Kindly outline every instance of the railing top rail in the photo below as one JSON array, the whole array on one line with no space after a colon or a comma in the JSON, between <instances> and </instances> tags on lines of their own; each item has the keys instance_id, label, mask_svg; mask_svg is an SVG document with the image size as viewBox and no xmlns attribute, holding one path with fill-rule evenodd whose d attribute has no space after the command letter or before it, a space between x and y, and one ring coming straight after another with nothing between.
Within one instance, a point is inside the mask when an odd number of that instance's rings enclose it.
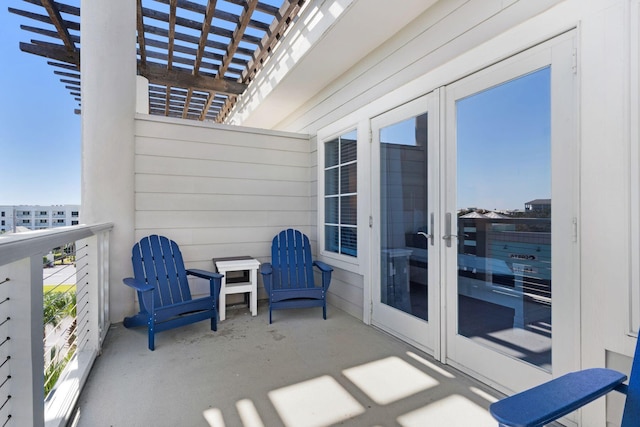
<instances>
[{"instance_id":1,"label":"railing top rail","mask_svg":"<svg viewBox=\"0 0 640 427\"><path fill-rule=\"evenodd\" d=\"M5 265L24 258L48 252L52 248L58 247L70 242L79 240L113 228L113 223L101 223L103 224L82 225L59 227L52 229L41 230L0 236L0 266Z\"/></svg>"}]
</instances>

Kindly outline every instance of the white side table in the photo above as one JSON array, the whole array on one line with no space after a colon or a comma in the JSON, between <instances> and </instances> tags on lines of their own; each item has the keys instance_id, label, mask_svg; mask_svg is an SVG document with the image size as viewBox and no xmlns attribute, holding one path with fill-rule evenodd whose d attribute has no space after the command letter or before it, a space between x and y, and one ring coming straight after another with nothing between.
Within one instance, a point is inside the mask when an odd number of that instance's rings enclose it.
<instances>
[{"instance_id":1,"label":"white side table","mask_svg":"<svg viewBox=\"0 0 640 427\"><path fill-rule=\"evenodd\" d=\"M226 295L241 293L250 293L249 298L249 305L252 316L257 316L257 273L260 263L255 259L240 259L236 260L225 260L215 261L217 271L225 276L221 280L221 286L219 300L219 313L220 321L225 320L226 316L225 312L226 306ZM237 271L249 271L249 282L227 283L226 276L227 272L234 272Z\"/></svg>"}]
</instances>

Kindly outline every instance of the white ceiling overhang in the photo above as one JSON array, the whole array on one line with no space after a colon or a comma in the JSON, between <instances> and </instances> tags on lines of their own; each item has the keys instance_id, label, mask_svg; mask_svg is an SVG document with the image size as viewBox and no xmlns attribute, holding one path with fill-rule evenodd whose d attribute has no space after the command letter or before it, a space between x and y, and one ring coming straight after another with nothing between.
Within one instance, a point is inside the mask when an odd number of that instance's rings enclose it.
<instances>
[{"instance_id":1,"label":"white ceiling overhang","mask_svg":"<svg viewBox=\"0 0 640 427\"><path fill-rule=\"evenodd\" d=\"M288 31L274 53L237 102L235 108L228 117L227 123L246 126L273 129L331 83L434 4L436 0L404 0L397 2L386 0L321 0L309 2L297 21Z\"/></svg>"}]
</instances>

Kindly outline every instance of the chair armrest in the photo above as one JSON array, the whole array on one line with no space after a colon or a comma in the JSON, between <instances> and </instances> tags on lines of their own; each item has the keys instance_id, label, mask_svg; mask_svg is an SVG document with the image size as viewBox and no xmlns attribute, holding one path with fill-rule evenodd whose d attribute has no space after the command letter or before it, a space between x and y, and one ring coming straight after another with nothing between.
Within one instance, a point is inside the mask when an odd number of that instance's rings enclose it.
<instances>
[{"instance_id":1,"label":"chair armrest","mask_svg":"<svg viewBox=\"0 0 640 427\"><path fill-rule=\"evenodd\" d=\"M273 268L271 263L262 263L259 268L259 270L260 274L265 275L269 275L273 273Z\"/></svg>"},{"instance_id":2,"label":"chair armrest","mask_svg":"<svg viewBox=\"0 0 640 427\"><path fill-rule=\"evenodd\" d=\"M503 426L540 427L572 412L615 389L627 379L626 375L614 370L602 368L593 368L567 374L536 387L503 399L490 405L490 414Z\"/></svg>"},{"instance_id":3,"label":"chair armrest","mask_svg":"<svg viewBox=\"0 0 640 427\"><path fill-rule=\"evenodd\" d=\"M138 291L142 292L146 292L151 291L155 289L155 287L151 285L141 281L137 280L134 278L126 278L122 280L124 284L133 288Z\"/></svg>"},{"instance_id":4,"label":"chair armrest","mask_svg":"<svg viewBox=\"0 0 640 427\"><path fill-rule=\"evenodd\" d=\"M329 272L333 271L333 268L327 264L321 261L313 261L313 265L317 267L323 272Z\"/></svg>"},{"instance_id":5,"label":"chair armrest","mask_svg":"<svg viewBox=\"0 0 640 427\"><path fill-rule=\"evenodd\" d=\"M313 265L317 267L321 270L322 276L322 286L326 292L330 285L333 268L327 264L321 261L313 261Z\"/></svg>"},{"instance_id":6,"label":"chair armrest","mask_svg":"<svg viewBox=\"0 0 640 427\"><path fill-rule=\"evenodd\" d=\"M192 275L201 278L209 280L210 284L210 293L215 302L218 299L221 288L221 280L224 276L223 274L211 272L203 270L197 269L188 269L186 271L187 275Z\"/></svg>"},{"instance_id":7,"label":"chair armrest","mask_svg":"<svg viewBox=\"0 0 640 427\"><path fill-rule=\"evenodd\" d=\"M194 276L206 279L220 279L224 276L221 274L198 269L189 269L185 271L189 275L194 275Z\"/></svg>"},{"instance_id":8,"label":"chair armrest","mask_svg":"<svg viewBox=\"0 0 640 427\"><path fill-rule=\"evenodd\" d=\"M270 295L272 286L273 272L273 267L271 263L264 263L260 265L259 270L263 278L263 285L268 295Z\"/></svg>"}]
</instances>

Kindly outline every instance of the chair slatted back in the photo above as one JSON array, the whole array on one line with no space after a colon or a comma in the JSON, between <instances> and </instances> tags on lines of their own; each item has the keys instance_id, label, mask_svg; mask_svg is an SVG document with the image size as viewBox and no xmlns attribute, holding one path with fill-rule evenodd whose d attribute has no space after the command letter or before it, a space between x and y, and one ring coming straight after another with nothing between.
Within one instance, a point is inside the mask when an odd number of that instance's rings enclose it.
<instances>
[{"instance_id":1,"label":"chair slatted back","mask_svg":"<svg viewBox=\"0 0 640 427\"><path fill-rule=\"evenodd\" d=\"M640 419L640 337L637 341L633 362L628 384L628 388L621 427L630 427L637 426Z\"/></svg>"},{"instance_id":2,"label":"chair slatted back","mask_svg":"<svg viewBox=\"0 0 640 427\"><path fill-rule=\"evenodd\" d=\"M154 303L156 307L160 307L191 300L191 296L181 253L176 243L163 236L153 235L144 238L132 248L132 259L135 278L155 286L154 297Z\"/></svg>"},{"instance_id":3,"label":"chair slatted back","mask_svg":"<svg viewBox=\"0 0 640 427\"><path fill-rule=\"evenodd\" d=\"M310 288L315 287L313 272L313 263L311 253L311 249L308 237L299 231L292 229L282 230L273 240L272 246L273 289Z\"/></svg>"}]
</instances>

